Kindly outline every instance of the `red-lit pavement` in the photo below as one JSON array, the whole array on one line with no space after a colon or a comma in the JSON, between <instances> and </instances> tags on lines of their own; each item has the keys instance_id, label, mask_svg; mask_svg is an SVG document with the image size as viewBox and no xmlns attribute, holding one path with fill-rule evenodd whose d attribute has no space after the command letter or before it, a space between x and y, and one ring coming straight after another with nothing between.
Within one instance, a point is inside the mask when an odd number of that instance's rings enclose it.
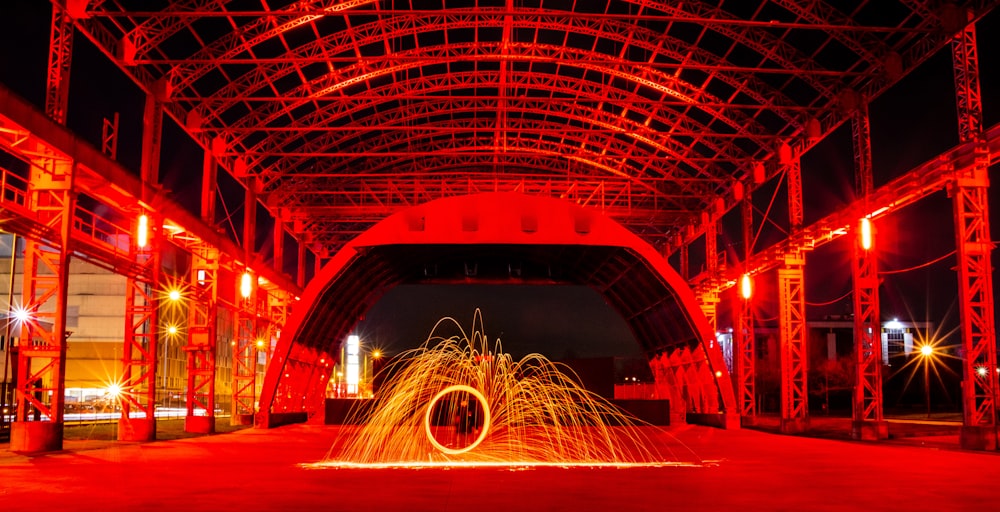
<instances>
[{"instance_id":1,"label":"red-lit pavement","mask_svg":"<svg viewBox=\"0 0 1000 512\"><path fill-rule=\"evenodd\" d=\"M748 429L729 431L693 426L674 427L673 433L704 459L718 461L708 466L610 469L561 468L507 469L308 469L299 464L321 461L336 437L336 427L298 425L269 430L251 429L205 437L135 444L107 443L90 446L68 441L66 451L33 458L0 451L0 510L233 510L434 511L529 510L564 511L671 510L996 510L1000 477L1000 454L931 448L912 442L867 443L780 435Z\"/></svg>"}]
</instances>

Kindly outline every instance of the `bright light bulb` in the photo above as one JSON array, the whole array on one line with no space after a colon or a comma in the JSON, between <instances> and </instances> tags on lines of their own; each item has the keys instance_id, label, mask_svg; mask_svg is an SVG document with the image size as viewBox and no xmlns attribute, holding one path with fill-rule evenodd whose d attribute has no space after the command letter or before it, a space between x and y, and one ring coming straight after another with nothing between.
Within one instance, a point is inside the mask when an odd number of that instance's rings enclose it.
<instances>
[{"instance_id":1,"label":"bright light bulb","mask_svg":"<svg viewBox=\"0 0 1000 512\"><path fill-rule=\"evenodd\" d=\"M862 218L860 226L861 245L864 250L870 250L872 246L872 237L871 224L869 218Z\"/></svg>"},{"instance_id":2,"label":"bright light bulb","mask_svg":"<svg viewBox=\"0 0 1000 512\"><path fill-rule=\"evenodd\" d=\"M137 240L137 244L139 248L145 248L148 243L148 217L144 214L139 217L138 221Z\"/></svg>"},{"instance_id":3,"label":"bright light bulb","mask_svg":"<svg viewBox=\"0 0 1000 512\"><path fill-rule=\"evenodd\" d=\"M927 344L928 345L923 345L920 350L922 355L927 356L931 355L933 352L933 348L931 345Z\"/></svg>"},{"instance_id":4,"label":"bright light bulb","mask_svg":"<svg viewBox=\"0 0 1000 512\"><path fill-rule=\"evenodd\" d=\"M172 301L176 301L180 299L181 295L180 291L178 290L170 290L168 294L168 298Z\"/></svg>"},{"instance_id":5,"label":"bright light bulb","mask_svg":"<svg viewBox=\"0 0 1000 512\"><path fill-rule=\"evenodd\" d=\"M176 335L178 331L177 327L170 325L167 330L169 335Z\"/></svg>"},{"instance_id":6,"label":"bright light bulb","mask_svg":"<svg viewBox=\"0 0 1000 512\"><path fill-rule=\"evenodd\" d=\"M249 298L252 292L252 275L248 272L246 272L242 275L240 291L243 298Z\"/></svg>"},{"instance_id":7,"label":"bright light bulb","mask_svg":"<svg viewBox=\"0 0 1000 512\"><path fill-rule=\"evenodd\" d=\"M985 377L987 374L987 368L984 366L978 366L976 370L978 375L981 377Z\"/></svg>"},{"instance_id":8,"label":"bright light bulb","mask_svg":"<svg viewBox=\"0 0 1000 512\"><path fill-rule=\"evenodd\" d=\"M23 324L31 320L31 314L30 310L21 306L14 306L12 310L10 311L10 315L14 320L16 324Z\"/></svg>"},{"instance_id":9,"label":"bright light bulb","mask_svg":"<svg viewBox=\"0 0 1000 512\"><path fill-rule=\"evenodd\" d=\"M752 295L752 282L751 278L749 274L744 274L741 279L741 294L744 299L750 299Z\"/></svg>"}]
</instances>

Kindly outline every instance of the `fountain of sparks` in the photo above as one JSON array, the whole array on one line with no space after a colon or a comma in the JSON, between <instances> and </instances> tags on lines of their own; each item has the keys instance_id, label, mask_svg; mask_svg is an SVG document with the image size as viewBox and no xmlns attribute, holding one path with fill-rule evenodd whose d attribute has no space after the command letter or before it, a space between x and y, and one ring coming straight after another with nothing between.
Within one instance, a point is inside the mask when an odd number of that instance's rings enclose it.
<instances>
[{"instance_id":1,"label":"fountain of sparks","mask_svg":"<svg viewBox=\"0 0 1000 512\"><path fill-rule=\"evenodd\" d=\"M632 466L703 465L689 450L668 448L677 441L665 431L642 422L576 383L568 366L550 361L540 354L531 354L518 361L503 352L499 339L491 349L483 329L481 312L476 310L470 337L453 318L440 319L423 345L402 354L385 370L387 378L373 404L364 410L356 409L342 431L324 461L310 465L316 467L541 466ZM456 327L460 334L446 338L437 333L447 324Z\"/></svg>"}]
</instances>

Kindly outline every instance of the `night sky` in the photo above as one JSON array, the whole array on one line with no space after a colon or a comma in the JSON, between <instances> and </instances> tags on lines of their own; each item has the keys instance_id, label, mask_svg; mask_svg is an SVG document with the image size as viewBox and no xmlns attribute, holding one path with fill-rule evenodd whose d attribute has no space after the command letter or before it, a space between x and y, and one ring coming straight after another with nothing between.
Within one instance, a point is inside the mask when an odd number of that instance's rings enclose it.
<instances>
[{"instance_id":1,"label":"night sky","mask_svg":"<svg viewBox=\"0 0 1000 512\"><path fill-rule=\"evenodd\" d=\"M393 351L421 343L439 317L452 316L469 327L475 308L482 308L489 339L501 338L511 354L539 351L553 358L637 354L638 347L621 318L594 291L578 286L408 286L390 290L357 327L360 335ZM955 250L951 203L942 191L880 221L877 226L884 280L881 295L883 321L894 318L958 324L955 256L910 271ZM870 105L874 175L876 187L958 143L950 53L946 48ZM138 169L143 96L82 37L75 38L68 127L100 147L102 120L118 111L121 115L120 161L129 169ZM6 0L0 10L4 28L0 35L0 81L38 106L44 103L46 49L48 40L49 3L41 0ZM845 125L802 158L807 224L853 201L854 176L849 125ZM810 253L806 260L808 318L851 313L849 244L845 238ZM978 27L981 86L983 91L984 127L1000 123L1000 44L993 43L1000 30L1000 12L993 11ZM179 128L166 119L161 176L166 188L181 192L191 185L190 168L201 169L201 149L183 137ZM741 255L738 209L725 218L719 247ZM773 322L777 313L772 284L761 283L760 319ZM770 200L774 185L767 184L754 194L756 227ZM755 247L758 251L784 236L781 231L766 223ZM237 198L220 204L220 215L240 216ZM181 194L177 200L197 212L198 194ZM991 188L993 226L998 225L998 187ZM775 202L772 216L785 215L783 191ZM241 196L232 184L222 184L223 195ZM270 236L270 227L261 226L260 240Z\"/></svg>"}]
</instances>

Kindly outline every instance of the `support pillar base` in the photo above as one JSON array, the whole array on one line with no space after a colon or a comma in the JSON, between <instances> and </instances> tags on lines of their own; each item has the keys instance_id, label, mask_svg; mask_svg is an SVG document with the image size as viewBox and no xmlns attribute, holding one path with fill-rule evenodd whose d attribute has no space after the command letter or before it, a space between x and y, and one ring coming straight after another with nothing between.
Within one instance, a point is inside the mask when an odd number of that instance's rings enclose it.
<instances>
[{"instance_id":1,"label":"support pillar base","mask_svg":"<svg viewBox=\"0 0 1000 512\"><path fill-rule=\"evenodd\" d=\"M185 419L184 431L188 433L209 434L215 433L215 416L199 416L187 415Z\"/></svg>"},{"instance_id":2,"label":"support pillar base","mask_svg":"<svg viewBox=\"0 0 1000 512\"><path fill-rule=\"evenodd\" d=\"M10 451L21 453L36 453L58 451L63 450L63 434L64 424L48 421L36 421L30 422L16 421L11 424L10 439Z\"/></svg>"},{"instance_id":3,"label":"support pillar base","mask_svg":"<svg viewBox=\"0 0 1000 512\"><path fill-rule=\"evenodd\" d=\"M888 439L888 421L866 421L852 421L851 434L853 440L875 441Z\"/></svg>"},{"instance_id":4,"label":"support pillar base","mask_svg":"<svg viewBox=\"0 0 1000 512\"><path fill-rule=\"evenodd\" d=\"M963 449L992 451L997 449L997 442L998 438L996 426L962 426L960 433L960 444Z\"/></svg>"},{"instance_id":5,"label":"support pillar base","mask_svg":"<svg viewBox=\"0 0 1000 512\"><path fill-rule=\"evenodd\" d=\"M740 425L745 428L750 427L754 427L759 425L759 418L755 415L749 415L745 416L740 416Z\"/></svg>"},{"instance_id":6,"label":"support pillar base","mask_svg":"<svg viewBox=\"0 0 1000 512\"><path fill-rule=\"evenodd\" d=\"M781 418L780 423L780 433L785 434L800 434L806 432L809 427L809 422L808 418Z\"/></svg>"},{"instance_id":7,"label":"support pillar base","mask_svg":"<svg viewBox=\"0 0 1000 512\"><path fill-rule=\"evenodd\" d=\"M237 426L248 425L254 425L254 414L235 414L231 416L231 425Z\"/></svg>"},{"instance_id":8,"label":"support pillar base","mask_svg":"<svg viewBox=\"0 0 1000 512\"><path fill-rule=\"evenodd\" d=\"M153 441L156 437L156 423L155 419L145 418L121 418L119 422L118 441Z\"/></svg>"}]
</instances>

